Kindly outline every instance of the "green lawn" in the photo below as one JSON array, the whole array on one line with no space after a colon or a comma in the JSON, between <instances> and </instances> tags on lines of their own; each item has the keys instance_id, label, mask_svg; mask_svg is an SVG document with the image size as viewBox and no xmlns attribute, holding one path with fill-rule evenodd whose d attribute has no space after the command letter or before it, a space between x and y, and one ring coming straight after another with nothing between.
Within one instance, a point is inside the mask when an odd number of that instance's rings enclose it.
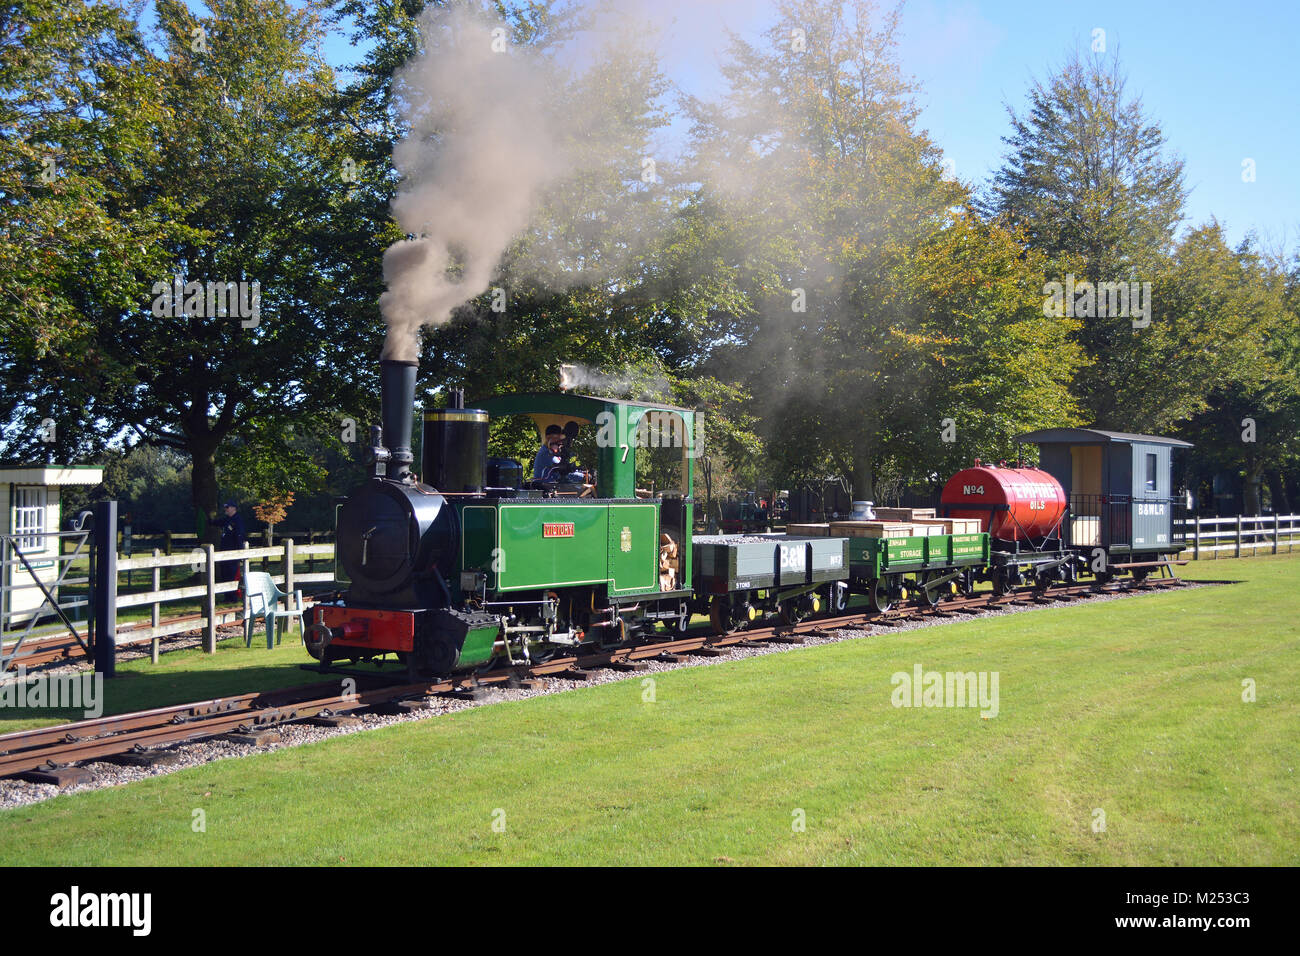
<instances>
[{"instance_id":1,"label":"green lawn","mask_svg":"<svg viewBox=\"0 0 1300 956\"><path fill-rule=\"evenodd\" d=\"M222 762L115 789L56 798L41 805L0 812L0 859L9 864L515 863L1270 864L1300 864L1300 744L1300 629L1295 622L1300 559L1281 557L1192 565L1188 577L1241 579L1244 583L963 622L658 675L654 703L643 702L642 675L578 692L498 705L244 760ZM998 671L1001 712L984 720L976 709L894 708L890 675L919 663L927 670ZM1244 678L1256 681L1257 702L1242 702ZM1105 811L1105 832L1093 832L1095 809ZM193 832L194 811L202 809L207 831ZM807 818L804 833L791 828L797 810Z\"/></svg>"}]
</instances>

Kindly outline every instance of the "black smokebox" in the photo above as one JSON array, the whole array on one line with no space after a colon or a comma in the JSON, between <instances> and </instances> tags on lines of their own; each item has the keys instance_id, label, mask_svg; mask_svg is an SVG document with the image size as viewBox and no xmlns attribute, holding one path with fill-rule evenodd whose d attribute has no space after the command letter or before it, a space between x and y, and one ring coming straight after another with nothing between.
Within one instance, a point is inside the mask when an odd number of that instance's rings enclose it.
<instances>
[{"instance_id":1,"label":"black smokebox","mask_svg":"<svg viewBox=\"0 0 1300 956\"><path fill-rule=\"evenodd\" d=\"M384 444L390 451L390 464L388 468L388 477L401 481L409 480L410 467L413 462L411 443L417 368L417 362L385 359L380 362L381 416Z\"/></svg>"}]
</instances>

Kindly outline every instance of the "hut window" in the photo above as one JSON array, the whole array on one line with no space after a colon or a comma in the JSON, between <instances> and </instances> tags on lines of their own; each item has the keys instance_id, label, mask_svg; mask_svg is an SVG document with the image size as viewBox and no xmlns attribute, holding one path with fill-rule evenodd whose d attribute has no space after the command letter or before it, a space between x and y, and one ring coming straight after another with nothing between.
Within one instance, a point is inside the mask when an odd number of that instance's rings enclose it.
<instances>
[{"instance_id":1,"label":"hut window","mask_svg":"<svg viewBox=\"0 0 1300 956\"><path fill-rule=\"evenodd\" d=\"M44 537L46 505L46 489L41 487L20 487L15 489L14 532L18 549L24 552L42 553L46 550Z\"/></svg>"},{"instance_id":2,"label":"hut window","mask_svg":"<svg viewBox=\"0 0 1300 956\"><path fill-rule=\"evenodd\" d=\"M1151 491L1158 491L1157 468L1157 454L1146 454L1146 490Z\"/></svg>"}]
</instances>

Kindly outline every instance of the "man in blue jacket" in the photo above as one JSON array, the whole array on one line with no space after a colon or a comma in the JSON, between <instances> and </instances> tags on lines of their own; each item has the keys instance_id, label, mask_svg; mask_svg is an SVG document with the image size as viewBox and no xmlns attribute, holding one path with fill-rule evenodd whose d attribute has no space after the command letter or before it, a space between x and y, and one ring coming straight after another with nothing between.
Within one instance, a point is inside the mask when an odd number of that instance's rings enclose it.
<instances>
[{"instance_id":1,"label":"man in blue jacket","mask_svg":"<svg viewBox=\"0 0 1300 956\"><path fill-rule=\"evenodd\" d=\"M220 521L221 533L219 550L224 551L242 549L247 540L244 523L234 502L229 500L224 506L224 518ZM216 581L230 581L239 579L241 564L236 561L221 561L217 563L216 574Z\"/></svg>"},{"instance_id":2,"label":"man in blue jacket","mask_svg":"<svg viewBox=\"0 0 1300 956\"><path fill-rule=\"evenodd\" d=\"M552 424L546 427L544 444L540 447L535 457L533 471L533 480L540 481L583 483L586 478L584 470L575 468L568 460L565 451L565 433L558 425Z\"/></svg>"}]
</instances>

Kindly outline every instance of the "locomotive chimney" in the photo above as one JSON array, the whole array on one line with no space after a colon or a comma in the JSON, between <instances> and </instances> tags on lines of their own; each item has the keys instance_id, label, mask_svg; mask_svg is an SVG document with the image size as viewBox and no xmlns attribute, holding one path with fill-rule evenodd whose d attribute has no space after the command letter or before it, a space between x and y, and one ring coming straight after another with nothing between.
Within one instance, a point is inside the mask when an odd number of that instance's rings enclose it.
<instances>
[{"instance_id":1,"label":"locomotive chimney","mask_svg":"<svg viewBox=\"0 0 1300 956\"><path fill-rule=\"evenodd\" d=\"M384 443L390 451L390 463L387 476L398 481L410 481L410 467L413 461L411 441L417 366L417 362L385 359L380 362L381 394L381 417Z\"/></svg>"}]
</instances>

